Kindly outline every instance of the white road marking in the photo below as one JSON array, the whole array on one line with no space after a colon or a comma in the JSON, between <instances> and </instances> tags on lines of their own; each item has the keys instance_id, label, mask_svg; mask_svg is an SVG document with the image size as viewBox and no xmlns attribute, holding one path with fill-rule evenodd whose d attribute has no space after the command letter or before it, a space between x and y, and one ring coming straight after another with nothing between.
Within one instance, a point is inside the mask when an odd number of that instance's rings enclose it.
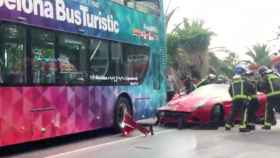
<instances>
[{"instance_id":1,"label":"white road marking","mask_svg":"<svg viewBox=\"0 0 280 158\"><path fill-rule=\"evenodd\" d=\"M84 151L97 149L105 146L109 146L115 144L122 143L137 139L141 137L146 137L142 135L139 135L134 137L128 138L126 138L119 140L105 143L96 145L83 148L82 148L75 150L71 151L58 154L45 157L46 158L57 158L61 157L75 153L82 152ZM166 130L160 131L154 134L156 135L172 132L177 130L172 129L170 130Z\"/></svg>"}]
</instances>

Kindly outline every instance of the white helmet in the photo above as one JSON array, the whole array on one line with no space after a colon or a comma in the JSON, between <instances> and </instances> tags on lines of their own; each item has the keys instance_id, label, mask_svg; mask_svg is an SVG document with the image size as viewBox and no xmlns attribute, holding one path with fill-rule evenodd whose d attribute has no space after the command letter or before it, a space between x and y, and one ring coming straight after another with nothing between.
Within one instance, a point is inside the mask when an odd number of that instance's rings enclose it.
<instances>
[{"instance_id":1,"label":"white helmet","mask_svg":"<svg viewBox=\"0 0 280 158\"><path fill-rule=\"evenodd\" d=\"M210 78L212 80L216 78L216 75L214 74L209 74L208 78L209 76L209 80Z\"/></svg>"},{"instance_id":2,"label":"white helmet","mask_svg":"<svg viewBox=\"0 0 280 158\"><path fill-rule=\"evenodd\" d=\"M241 79L241 75L234 75L233 78L233 80L237 80Z\"/></svg>"},{"instance_id":3,"label":"white helmet","mask_svg":"<svg viewBox=\"0 0 280 158\"><path fill-rule=\"evenodd\" d=\"M270 69L267 69L265 72L265 74L270 74L274 72Z\"/></svg>"}]
</instances>

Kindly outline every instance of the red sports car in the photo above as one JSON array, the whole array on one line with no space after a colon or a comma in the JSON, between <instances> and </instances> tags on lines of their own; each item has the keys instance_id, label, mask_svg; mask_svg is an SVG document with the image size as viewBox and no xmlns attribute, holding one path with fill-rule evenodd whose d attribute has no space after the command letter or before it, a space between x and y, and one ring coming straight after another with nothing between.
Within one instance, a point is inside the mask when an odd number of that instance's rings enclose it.
<instances>
[{"instance_id":1,"label":"red sports car","mask_svg":"<svg viewBox=\"0 0 280 158\"><path fill-rule=\"evenodd\" d=\"M228 91L229 85L227 84L210 84L198 88L191 93L187 95L180 96L176 96L165 106L158 108L159 123L163 124L168 123L177 123L177 128L182 128L186 124L207 124L213 127L218 128L224 121L227 117L230 111L231 107L231 98ZM257 113L257 117L263 117L266 99L265 95L259 92L258 97L260 104Z\"/></svg>"}]
</instances>

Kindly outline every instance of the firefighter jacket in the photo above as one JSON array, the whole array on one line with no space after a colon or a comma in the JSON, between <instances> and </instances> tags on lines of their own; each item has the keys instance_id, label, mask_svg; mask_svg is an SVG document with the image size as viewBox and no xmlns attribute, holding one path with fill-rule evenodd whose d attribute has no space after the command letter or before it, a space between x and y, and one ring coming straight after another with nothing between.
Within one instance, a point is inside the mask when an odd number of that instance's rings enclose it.
<instances>
[{"instance_id":1,"label":"firefighter jacket","mask_svg":"<svg viewBox=\"0 0 280 158\"><path fill-rule=\"evenodd\" d=\"M253 85L247 80L241 79L237 80L235 80L231 83L229 88L229 92L233 100L241 99L245 99L247 100L251 99L251 96L254 95L255 91L255 89Z\"/></svg>"},{"instance_id":2,"label":"firefighter jacket","mask_svg":"<svg viewBox=\"0 0 280 158\"><path fill-rule=\"evenodd\" d=\"M252 98L257 98L257 81L256 80L252 80L248 79L247 82L248 80L248 84L250 84L248 91L249 91L249 96Z\"/></svg>"},{"instance_id":3,"label":"firefighter jacket","mask_svg":"<svg viewBox=\"0 0 280 158\"><path fill-rule=\"evenodd\" d=\"M276 75L272 73L266 75L264 81L260 83L259 88L260 86L259 91L266 93L268 97L269 96L280 95L280 78Z\"/></svg>"}]
</instances>

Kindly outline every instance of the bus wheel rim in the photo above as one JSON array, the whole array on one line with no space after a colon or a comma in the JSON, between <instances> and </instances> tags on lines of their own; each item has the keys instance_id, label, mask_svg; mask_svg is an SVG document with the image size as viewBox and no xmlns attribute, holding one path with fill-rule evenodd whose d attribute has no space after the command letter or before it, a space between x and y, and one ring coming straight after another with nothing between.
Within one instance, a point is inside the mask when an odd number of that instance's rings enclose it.
<instances>
[{"instance_id":1,"label":"bus wheel rim","mask_svg":"<svg viewBox=\"0 0 280 158\"><path fill-rule=\"evenodd\" d=\"M127 105L125 103L121 103L118 109L117 119L118 121L119 126L121 127L124 121L124 116L127 111Z\"/></svg>"}]
</instances>

